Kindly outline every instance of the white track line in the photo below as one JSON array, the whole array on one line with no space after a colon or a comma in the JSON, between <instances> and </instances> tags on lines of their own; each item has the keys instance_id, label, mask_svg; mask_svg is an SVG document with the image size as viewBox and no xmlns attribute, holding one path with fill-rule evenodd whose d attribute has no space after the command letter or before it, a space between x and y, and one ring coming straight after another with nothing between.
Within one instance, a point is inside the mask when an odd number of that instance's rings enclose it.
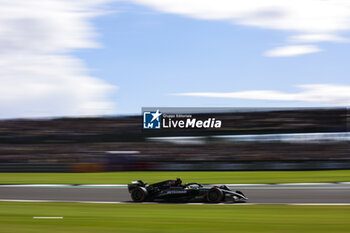
<instances>
[{"instance_id":1,"label":"white track line","mask_svg":"<svg viewBox=\"0 0 350 233\"><path fill-rule=\"evenodd\" d=\"M7 185L0 185L0 187L66 187L71 186L73 185L61 184L12 184L14 185L11 184Z\"/></svg>"},{"instance_id":2,"label":"white track line","mask_svg":"<svg viewBox=\"0 0 350 233\"><path fill-rule=\"evenodd\" d=\"M350 184L350 182L341 182L337 183L280 183L276 185L306 185L310 186L315 185L340 185L338 184L343 185Z\"/></svg>"},{"instance_id":3,"label":"white track line","mask_svg":"<svg viewBox=\"0 0 350 233\"><path fill-rule=\"evenodd\" d=\"M273 186L284 185L282 186L288 185L292 186L293 185L298 185L302 186L306 185L310 186L325 185L349 185L350 183L350 182L332 182L328 183L278 183L260 184L226 184L224 185L231 186ZM219 184L213 184L216 185L221 185Z\"/></svg>"},{"instance_id":4,"label":"white track line","mask_svg":"<svg viewBox=\"0 0 350 233\"><path fill-rule=\"evenodd\" d=\"M83 184L79 185L65 184L2 184L4 185L0 185L0 187L78 187L76 188L83 187L127 187L127 185L123 184ZM350 185L350 182L339 182L337 183L286 183L266 184L226 184L224 185L231 186L239 187L248 186L277 186L281 185L286 186L298 186L298 185L302 186L306 185L310 186L325 185ZM223 185L221 184L205 184L208 185Z\"/></svg>"},{"instance_id":5,"label":"white track line","mask_svg":"<svg viewBox=\"0 0 350 233\"><path fill-rule=\"evenodd\" d=\"M47 188L54 187L52 188L60 187L58 188L65 187L78 187L76 188L82 187L80 188L89 187L127 187L127 185L123 184L99 184L93 185L95 184L87 185L80 185L62 184L12 184L14 185L11 184L7 185L0 185L0 189L2 187L49 187Z\"/></svg>"},{"instance_id":6,"label":"white track line","mask_svg":"<svg viewBox=\"0 0 350 233\"><path fill-rule=\"evenodd\" d=\"M33 219L63 219L63 217L33 217Z\"/></svg>"},{"instance_id":7,"label":"white track line","mask_svg":"<svg viewBox=\"0 0 350 233\"><path fill-rule=\"evenodd\" d=\"M138 203L130 202L126 202L104 201L81 201L59 200L37 200L5 199L0 199L0 201L5 202L57 202L74 203L78 203L99 204L137 204L135 205L144 204L167 204L198 205L209 205L207 206L214 205L289 205L306 206L313 205L330 206L349 205L350 207L350 203L213 203L215 204L209 203L166 203L148 202Z\"/></svg>"}]
</instances>

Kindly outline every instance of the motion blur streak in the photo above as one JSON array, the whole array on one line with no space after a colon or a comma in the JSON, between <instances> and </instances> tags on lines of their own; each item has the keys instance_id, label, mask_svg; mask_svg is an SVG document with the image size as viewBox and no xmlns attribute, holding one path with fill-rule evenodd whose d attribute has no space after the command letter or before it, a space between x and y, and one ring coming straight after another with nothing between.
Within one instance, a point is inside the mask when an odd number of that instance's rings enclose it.
<instances>
[{"instance_id":1,"label":"motion blur streak","mask_svg":"<svg viewBox=\"0 0 350 233\"><path fill-rule=\"evenodd\" d=\"M183 171L200 170L204 171L261 170L315 170L336 169L341 170L350 168L350 155L348 124L348 110L344 108L328 108L326 109L279 109L244 112L230 112L216 113L216 119L222 119L224 123L220 129L207 130L173 131L163 129L149 134L140 130L141 116L132 116L108 118L74 118L35 120L12 120L0 121L0 138L2 142L0 149L0 172L77 172L130 171ZM213 113L201 113L197 117L206 118L211 117ZM226 183L233 183L238 181L230 180ZM345 179L340 181L350 181Z\"/></svg>"}]
</instances>

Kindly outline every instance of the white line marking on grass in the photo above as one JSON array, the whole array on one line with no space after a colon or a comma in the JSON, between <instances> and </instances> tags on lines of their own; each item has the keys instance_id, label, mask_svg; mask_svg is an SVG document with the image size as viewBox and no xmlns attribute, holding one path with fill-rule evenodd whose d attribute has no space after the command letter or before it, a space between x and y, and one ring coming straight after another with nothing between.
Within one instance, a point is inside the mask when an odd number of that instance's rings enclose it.
<instances>
[{"instance_id":1,"label":"white line marking on grass","mask_svg":"<svg viewBox=\"0 0 350 233\"><path fill-rule=\"evenodd\" d=\"M63 219L63 217L33 217L33 219Z\"/></svg>"}]
</instances>

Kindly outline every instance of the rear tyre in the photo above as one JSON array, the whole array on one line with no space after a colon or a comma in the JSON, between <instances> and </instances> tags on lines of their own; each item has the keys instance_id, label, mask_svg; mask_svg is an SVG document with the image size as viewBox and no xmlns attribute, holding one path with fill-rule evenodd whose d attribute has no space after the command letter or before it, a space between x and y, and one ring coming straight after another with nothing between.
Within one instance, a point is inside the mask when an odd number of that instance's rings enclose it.
<instances>
[{"instance_id":1,"label":"rear tyre","mask_svg":"<svg viewBox=\"0 0 350 233\"><path fill-rule=\"evenodd\" d=\"M224 195L222 191L220 189L216 188L212 188L207 192L206 199L209 203L218 203L222 201L223 201L224 197Z\"/></svg>"},{"instance_id":2,"label":"rear tyre","mask_svg":"<svg viewBox=\"0 0 350 233\"><path fill-rule=\"evenodd\" d=\"M138 187L134 189L133 189L131 193L131 197L133 201L138 202L142 202L146 200L148 194L147 190L143 187Z\"/></svg>"}]
</instances>

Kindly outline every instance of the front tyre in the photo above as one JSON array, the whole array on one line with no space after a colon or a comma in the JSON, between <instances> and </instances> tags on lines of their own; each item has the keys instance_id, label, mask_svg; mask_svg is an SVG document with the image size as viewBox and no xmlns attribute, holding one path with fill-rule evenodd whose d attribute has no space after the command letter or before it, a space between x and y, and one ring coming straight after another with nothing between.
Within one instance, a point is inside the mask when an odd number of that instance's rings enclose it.
<instances>
[{"instance_id":1,"label":"front tyre","mask_svg":"<svg viewBox=\"0 0 350 233\"><path fill-rule=\"evenodd\" d=\"M133 189L131 193L131 197L133 201L138 202L142 202L146 200L148 194L147 190L143 187L138 187L134 189Z\"/></svg>"},{"instance_id":2,"label":"front tyre","mask_svg":"<svg viewBox=\"0 0 350 233\"><path fill-rule=\"evenodd\" d=\"M217 188L212 188L209 190L208 191L206 196L206 200L210 203L218 203L222 201L223 201L224 197L224 195L222 191L223 190L221 190Z\"/></svg>"}]
</instances>

